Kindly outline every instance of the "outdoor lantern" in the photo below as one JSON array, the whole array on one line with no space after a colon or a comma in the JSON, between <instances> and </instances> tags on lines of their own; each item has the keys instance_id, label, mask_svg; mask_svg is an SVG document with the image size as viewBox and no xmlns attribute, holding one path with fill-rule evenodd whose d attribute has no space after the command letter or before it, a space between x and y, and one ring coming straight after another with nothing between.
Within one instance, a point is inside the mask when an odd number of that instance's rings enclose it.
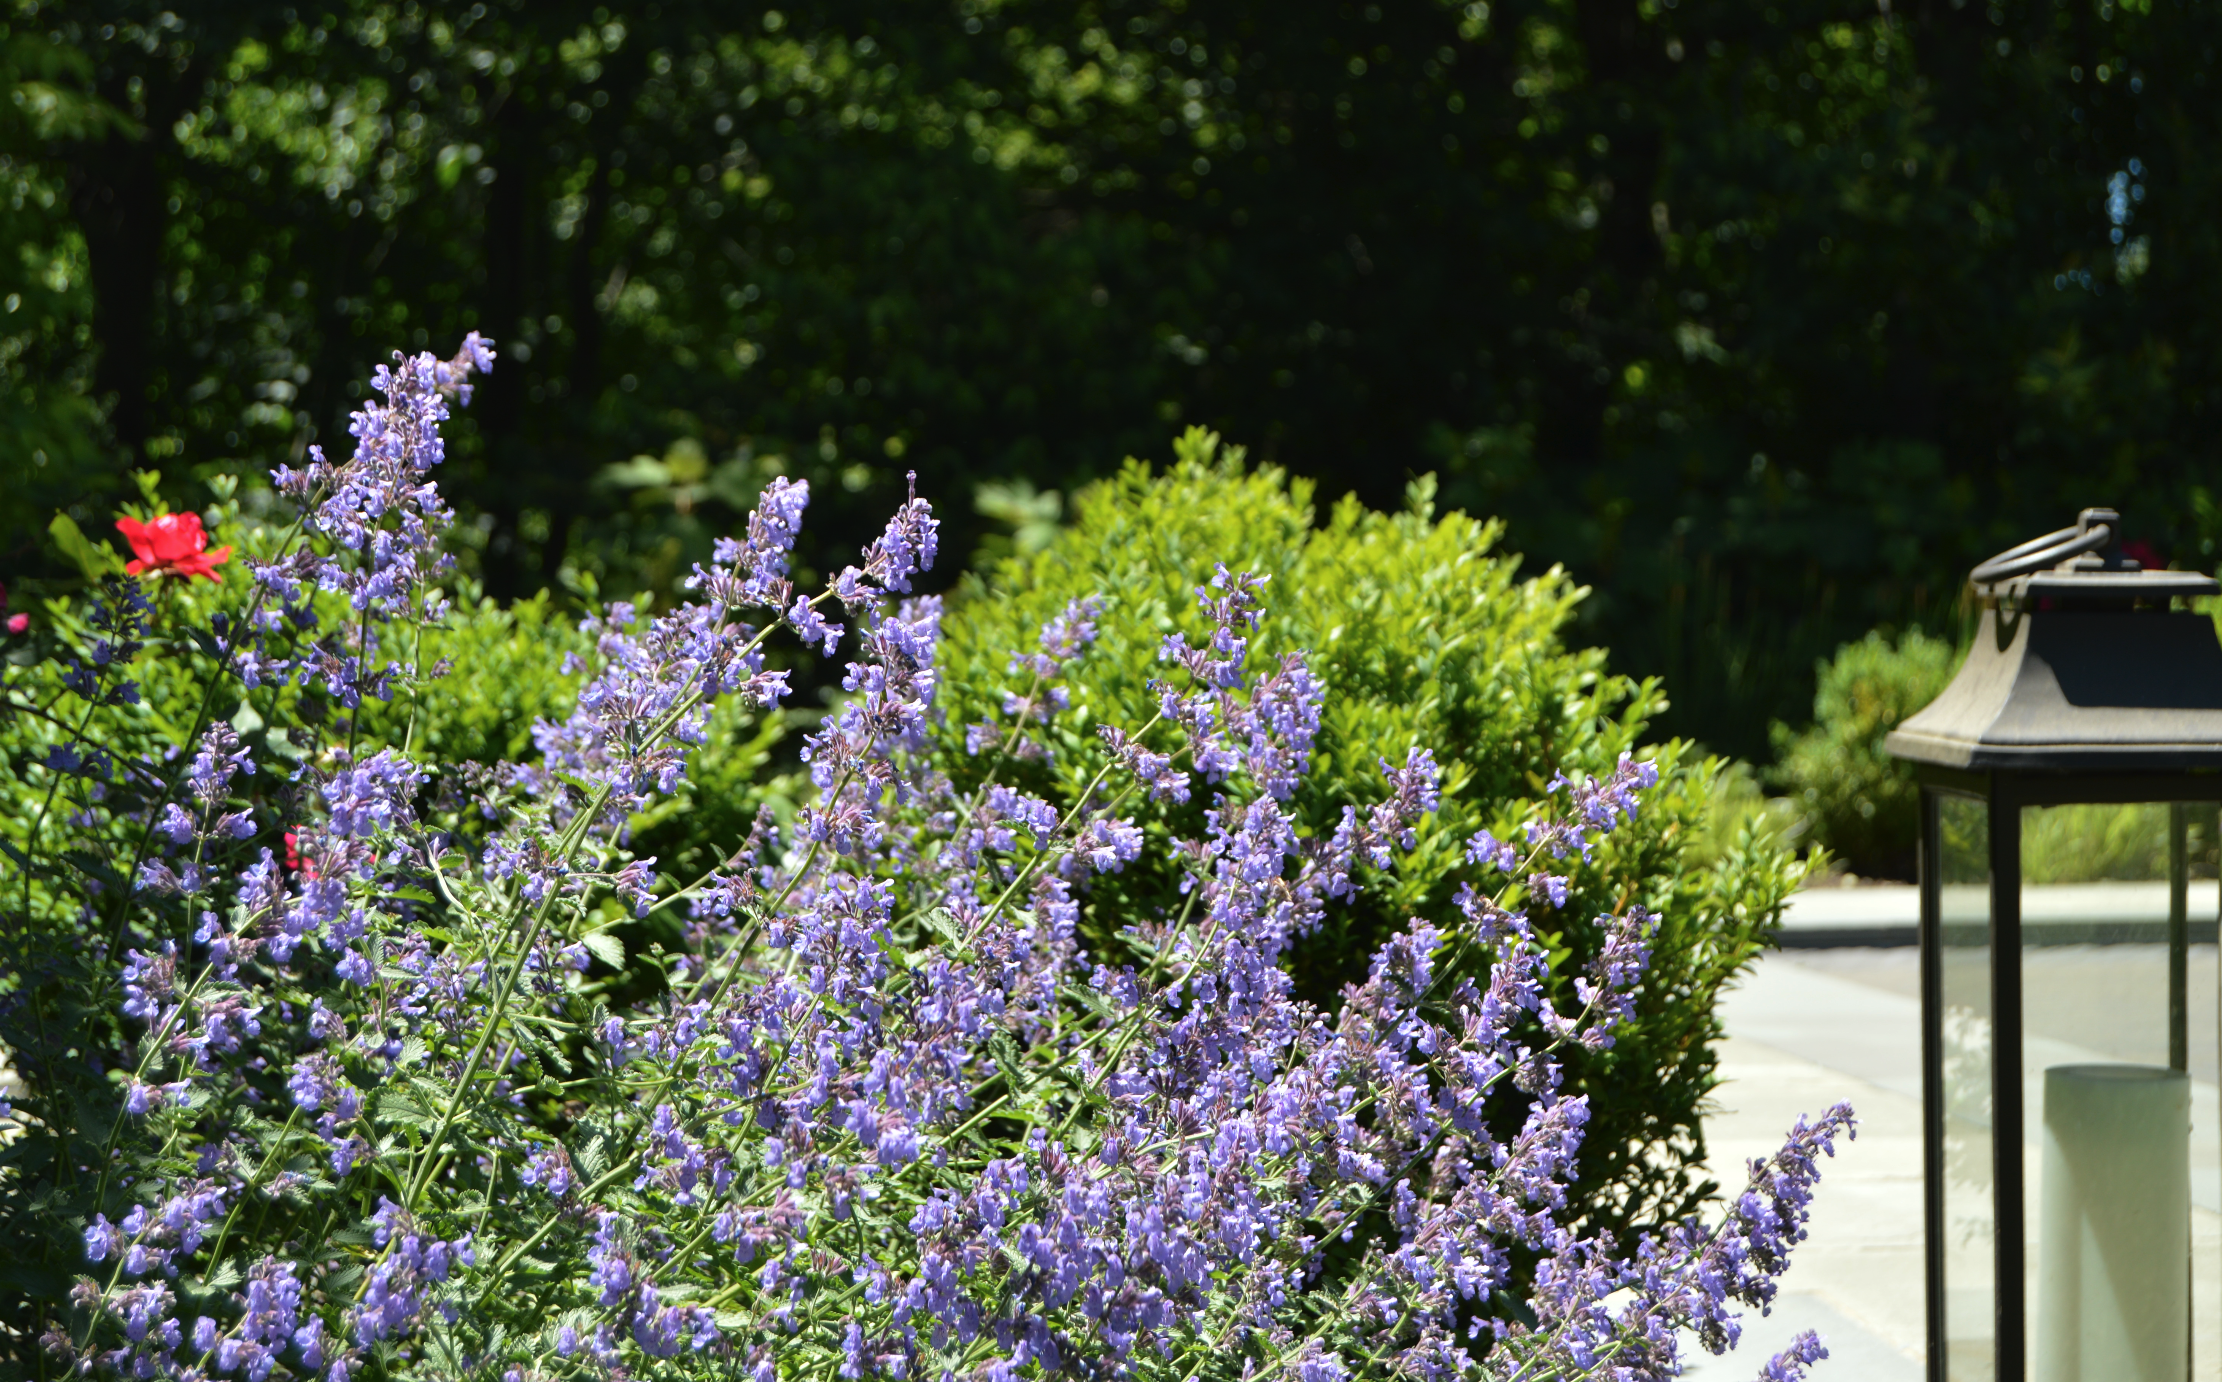
<instances>
[{"instance_id":1,"label":"outdoor lantern","mask_svg":"<svg viewBox=\"0 0 2222 1382\"><path fill-rule=\"evenodd\" d=\"M2204 574L2144 570L2121 554L2118 513L2089 508L2074 526L2022 544L1970 572L1982 609L1973 649L1946 691L1887 738L1888 752L1913 764L1921 787L1920 863L1928 1376L1936 1382L2169 1382L2216 1375L2222 1325L2222 1144L2217 1138L2217 1061L2222 1058L2215 965L2217 800L2222 800L2222 648L2210 618L2187 603L2222 589Z\"/></svg>"}]
</instances>

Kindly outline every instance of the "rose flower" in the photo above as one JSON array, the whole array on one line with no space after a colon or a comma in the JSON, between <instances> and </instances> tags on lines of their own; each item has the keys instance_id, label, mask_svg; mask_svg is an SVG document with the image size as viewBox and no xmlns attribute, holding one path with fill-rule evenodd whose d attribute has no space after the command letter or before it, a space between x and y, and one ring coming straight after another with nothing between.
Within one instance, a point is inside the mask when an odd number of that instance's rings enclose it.
<instances>
[{"instance_id":1,"label":"rose flower","mask_svg":"<svg viewBox=\"0 0 2222 1382\"><path fill-rule=\"evenodd\" d=\"M207 535L198 514L188 512L179 514L165 514L145 523L126 516L117 520L116 526L125 536L135 555L125 568L128 574L157 573L219 580L213 568L227 561L233 549L229 546L206 552Z\"/></svg>"}]
</instances>

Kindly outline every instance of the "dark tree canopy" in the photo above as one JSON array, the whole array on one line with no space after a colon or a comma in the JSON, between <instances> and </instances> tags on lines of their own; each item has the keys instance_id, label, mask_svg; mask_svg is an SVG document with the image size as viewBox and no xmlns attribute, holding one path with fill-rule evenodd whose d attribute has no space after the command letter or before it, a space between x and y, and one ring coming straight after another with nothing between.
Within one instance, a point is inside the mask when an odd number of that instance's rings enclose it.
<instances>
[{"instance_id":1,"label":"dark tree canopy","mask_svg":"<svg viewBox=\"0 0 2222 1382\"><path fill-rule=\"evenodd\" d=\"M1411 474L1437 471L1444 502L1506 517L1512 545L1597 587L1584 618L1626 671L1666 673L1677 707L1663 727L1760 754L1768 717L1803 718L1815 657L1876 622L1949 624L1971 561L2103 501L2163 556L2199 564L2222 529L2199 482L2221 376L2212 292L2222 187L2204 156L2222 116L2211 77L2222 14L2184 1L1521 0L1282 6L1239 0L740 7L689 0L617 8L541 0L456 5L14 4L6 17L0 138L0 449L9 576L53 569L42 531L57 506L93 527L130 466L155 466L189 503L195 473L260 468L343 437L341 421L380 351L487 331L505 358L458 432L448 485L477 518L477 568L496 594L528 594L576 567L619 583L669 583L778 468L808 475L849 528L884 510L907 470L958 519L960 555L985 528L969 500L1011 517L1200 421L1324 486L1393 507Z\"/></svg>"}]
</instances>

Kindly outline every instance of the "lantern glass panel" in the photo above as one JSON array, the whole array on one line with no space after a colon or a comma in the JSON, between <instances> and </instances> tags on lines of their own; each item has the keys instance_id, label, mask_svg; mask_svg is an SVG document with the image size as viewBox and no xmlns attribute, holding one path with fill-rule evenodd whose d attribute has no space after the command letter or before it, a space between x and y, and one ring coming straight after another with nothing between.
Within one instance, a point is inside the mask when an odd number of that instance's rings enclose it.
<instances>
[{"instance_id":1,"label":"lantern glass panel","mask_svg":"<svg viewBox=\"0 0 2222 1382\"><path fill-rule=\"evenodd\" d=\"M2215 1377L2221 1336L2222 1141L2217 1139L2217 1027L2214 946L2189 947L2193 931L2210 938L2217 912L2215 807L2211 804L2081 803L2019 810L2019 954L1998 959L2018 965L2024 1323L2031 1379Z\"/></svg>"},{"instance_id":2,"label":"lantern glass panel","mask_svg":"<svg viewBox=\"0 0 2222 1382\"><path fill-rule=\"evenodd\" d=\"M1989 854L1989 806L1979 799L1944 794L1938 801L1941 840L1942 922L1940 926L1944 1118L1943 1245L1947 1382L1990 1382L1994 1375L1996 1217L1991 1132L1991 1015Z\"/></svg>"}]
</instances>

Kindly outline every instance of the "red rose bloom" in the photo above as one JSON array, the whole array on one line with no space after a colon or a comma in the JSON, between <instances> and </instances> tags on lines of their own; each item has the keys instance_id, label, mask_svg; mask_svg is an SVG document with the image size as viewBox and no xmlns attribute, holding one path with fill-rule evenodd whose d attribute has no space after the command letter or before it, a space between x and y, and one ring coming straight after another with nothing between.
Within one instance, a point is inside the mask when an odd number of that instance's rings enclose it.
<instances>
[{"instance_id":1,"label":"red rose bloom","mask_svg":"<svg viewBox=\"0 0 2222 1382\"><path fill-rule=\"evenodd\" d=\"M162 573L219 580L213 568L227 561L233 549L229 546L206 552L207 536L197 513L165 514L145 523L128 517L118 519L116 525L130 544L136 557L126 565L127 574Z\"/></svg>"}]
</instances>

